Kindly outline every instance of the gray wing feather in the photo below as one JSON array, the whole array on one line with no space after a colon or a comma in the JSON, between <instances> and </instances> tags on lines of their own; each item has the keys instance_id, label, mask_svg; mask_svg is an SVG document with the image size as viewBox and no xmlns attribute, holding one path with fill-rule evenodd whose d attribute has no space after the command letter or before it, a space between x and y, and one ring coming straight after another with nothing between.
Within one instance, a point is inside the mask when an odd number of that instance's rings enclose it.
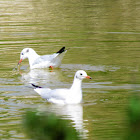
<instances>
[{"instance_id":1,"label":"gray wing feather","mask_svg":"<svg viewBox=\"0 0 140 140\"><path fill-rule=\"evenodd\" d=\"M34 61L33 65L38 64L44 62L49 62L53 61L53 59L59 54L54 53L56 54L49 55L45 55L41 56Z\"/></svg>"},{"instance_id":2,"label":"gray wing feather","mask_svg":"<svg viewBox=\"0 0 140 140\"><path fill-rule=\"evenodd\" d=\"M57 67L61 65L61 62L64 56L67 51L66 49L66 51L60 54L56 53L56 56L52 59L52 63L55 63L55 67L56 65Z\"/></svg>"},{"instance_id":3,"label":"gray wing feather","mask_svg":"<svg viewBox=\"0 0 140 140\"><path fill-rule=\"evenodd\" d=\"M67 89L56 89L52 90L48 88L38 88L34 90L42 96L42 98L49 99L53 98L56 99L61 100L65 100L66 99Z\"/></svg>"},{"instance_id":4,"label":"gray wing feather","mask_svg":"<svg viewBox=\"0 0 140 140\"><path fill-rule=\"evenodd\" d=\"M64 100L66 97L66 93L67 95L66 90L68 89L55 89L57 90L52 90L52 92L50 92L52 98L54 98L60 100Z\"/></svg>"},{"instance_id":5,"label":"gray wing feather","mask_svg":"<svg viewBox=\"0 0 140 140\"><path fill-rule=\"evenodd\" d=\"M46 62L51 63L55 66L57 67L61 65L61 62L64 56L67 51L66 49L65 52L61 53L55 53L51 55L44 55L39 57L34 61L33 65L36 65L37 64Z\"/></svg>"}]
</instances>

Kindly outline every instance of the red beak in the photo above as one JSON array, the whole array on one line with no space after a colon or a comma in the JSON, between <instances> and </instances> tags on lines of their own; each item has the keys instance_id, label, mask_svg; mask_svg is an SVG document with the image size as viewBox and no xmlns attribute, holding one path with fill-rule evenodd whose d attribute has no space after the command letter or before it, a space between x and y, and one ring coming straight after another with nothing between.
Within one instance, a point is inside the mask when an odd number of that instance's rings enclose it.
<instances>
[{"instance_id":1,"label":"red beak","mask_svg":"<svg viewBox=\"0 0 140 140\"><path fill-rule=\"evenodd\" d=\"M20 64L21 63L23 59L20 59L18 63L19 66Z\"/></svg>"},{"instance_id":2,"label":"red beak","mask_svg":"<svg viewBox=\"0 0 140 140\"><path fill-rule=\"evenodd\" d=\"M87 79L93 79L89 76L86 76Z\"/></svg>"}]
</instances>

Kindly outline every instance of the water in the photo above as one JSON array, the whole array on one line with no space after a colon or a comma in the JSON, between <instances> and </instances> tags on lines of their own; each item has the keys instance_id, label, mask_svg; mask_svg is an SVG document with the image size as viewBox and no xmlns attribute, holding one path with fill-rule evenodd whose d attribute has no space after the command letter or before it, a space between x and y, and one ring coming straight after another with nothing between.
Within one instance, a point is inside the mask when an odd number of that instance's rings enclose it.
<instances>
[{"instance_id":1,"label":"water","mask_svg":"<svg viewBox=\"0 0 140 140\"><path fill-rule=\"evenodd\" d=\"M67 1L47 0L30 0L26 1L20 0L9 1L11 0L0 1L0 75L0 138L3 140L12 139L10 140L28 139L23 132L21 125L22 116L26 110L26 109L35 108L40 111L52 111L57 114L63 116L63 118L72 120L73 125L78 131L83 132L83 138L91 140L100 140L104 139L109 140L114 140L121 139L125 136L127 123L127 107L130 95L133 90L139 90L140 86L139 82L140 80L139 64L140 60L139 53L140 55L140 19L139 14L140 10L138 1L128 1L124 0L112 1L93 1L89 0L83 1L78 0L76 1L71 0ZM34 83L44 87L57 88L66 87L70 87L72 83L74 74L79 69L83 69L94 79L90 80L84 80L82 85L83 89L83 104L75 106L71 105L62 107L48 103L35 93L31 87L30 83ZM21 69L20 71L13 71L19 60L19 55L22 49L26 47L34 48L37 53L41 55L53 53L59 50L62 46L66 46L66 48L70 48L63 59L61 67L52 71L47 69L39 70L29 70L28 61L26 60L22 62Z\"/></svg>"}]
</instances>

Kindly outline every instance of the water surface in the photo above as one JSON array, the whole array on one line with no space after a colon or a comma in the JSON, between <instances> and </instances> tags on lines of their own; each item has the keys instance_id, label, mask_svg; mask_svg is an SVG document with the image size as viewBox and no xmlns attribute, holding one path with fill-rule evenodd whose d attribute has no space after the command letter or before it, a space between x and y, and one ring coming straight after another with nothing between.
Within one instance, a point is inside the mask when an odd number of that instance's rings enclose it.
<instances>
[{"instance_id":1,"label":"water surface","mask_svg":"<svg viewBox=\"0 0 140 140\"><path fill-rule=\"evenodd\" d=\"M29 139L25 135L21 126L22 116L27 109L35 108L40 111L52 111L63 118L72 120L74 128L83 133L83 139L96 140L100 140L104 139L109 140L123 139L126 130L127 120L126 110L131 92L136 89L139 90L140 84L139 85L140 77L139 67L140 57L139 58L140 50L140 18L138 13L140 12L138 1L128 1L124 0L112 1L92 1L88 0L84 1L79 0L75 1L70 0L58 1L31 0L27 1L19 0L10 1L10 0L0 1L0 75L0 138L4 140L9 139L25 139ZM75 72L80 69L85 70L93 79L83 81L83 103L76 106L70 105L62 107L48 103L33 91L30 84L31 83L37 84L44 87L57 88L65 87L68 88L71 86ZM53 53L59 50L62 46L66 46L66 48L70 48L63 59L61 67L52 71L47 69L35 70L29 70L28 61L26 60L22 62L20 71L13 71L13 69L17 64L21 50L26 47L34 48L37 53L41 55Z\"/></svg>"}]
</instances>

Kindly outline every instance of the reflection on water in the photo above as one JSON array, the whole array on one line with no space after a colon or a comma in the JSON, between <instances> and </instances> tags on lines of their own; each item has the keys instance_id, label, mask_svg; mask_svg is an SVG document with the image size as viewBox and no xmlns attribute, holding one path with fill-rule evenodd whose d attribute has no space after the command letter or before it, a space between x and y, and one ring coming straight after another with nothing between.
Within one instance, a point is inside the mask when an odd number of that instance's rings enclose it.
<instances>
[{"instance_id":1,"label":"reflection on water","mask_svg":"<svg viewBox=\"0 0 140 140\"><path fill-rule=\"evenodd\" d=\"M46 69L34 69L32 70L28 71L30 72L25 72L21 73L21 78L22 82L26 83L24 84L29 83L33 83L35 84L41 82L41 84L44 83L42 84L46 83L46 85L51 84L49 83L53 84L57 82L58 83L62 81L60 81L61 73L59 70L55 70L51 71Z\"/></svg>"},{"instance_id":2,"label":"reflection on water","mask_svg":"<svg viewBox=\"0 0 140 140\"><path fill-rule=\"evenodd\" d=\"M42 112L42 111L44 112L48 112L55 113L55 114L60 116L64 119L69 119L73 121L71 122L75 125L73 125L76 129L76 130L80 132L80 133L84 139L87 138L88 133L87 135L88 129L87 131L84 125L83 116L83 108L82 104L74 105L59 105L51 104L49 105L39 106L38 111Z\"/></svg>"},{"instance_id":3,"label":"reflection on water","mask_svg":"<svg viewBox=\"0 0 140 140\"><path fill-rule=\"evenodd\" d=\"M82 64L62 64L61 67L61 69L56 69L52 70L46 69L35 69L28 71L19 71L19 72L21 75L21 81L25 83L36 83L34 84L41 82L41 84L45 84L45 82L47 86L49 84L54 84L52 85L59 83L59 84L61 83L61 79L63 76L61 71L64 70L70 72L68 71L72 71L75 74L76 71L82 69L84 69L86 71L93 71L93 73L97 71L105 72L108 71L116 71L121 68L110 66L94 66ZM101 84L107 84L111 82L105 82ZM66 75L69 76L69 75L70 74ZM74 77L74 75L71 76Z\"/></svg>"}]
</instances>

